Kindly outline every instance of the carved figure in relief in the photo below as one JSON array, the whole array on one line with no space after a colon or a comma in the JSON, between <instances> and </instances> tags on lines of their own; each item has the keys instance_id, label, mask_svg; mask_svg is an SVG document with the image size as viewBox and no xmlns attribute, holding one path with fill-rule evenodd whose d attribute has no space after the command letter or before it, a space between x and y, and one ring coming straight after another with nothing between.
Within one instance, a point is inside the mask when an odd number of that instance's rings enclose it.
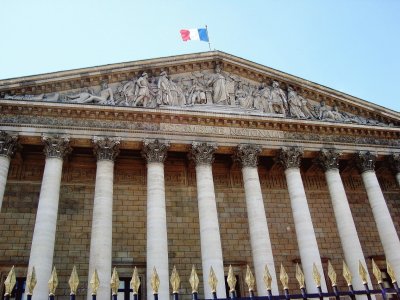
<instances>
[{"instance_id":1,"label":"carved figure in relief","mask_svg":"<svg viewBox=\"0 0 400 300\"><path fill-rule=\"evenodd\" d=\"M298 118L306 118L306 117L302 110L302 104L301 100L298 96L296 91L291 87L289 85L288 90L288 101L287 99L289 109L289 113L291 117Z\"/></svg>"},{"instance_id":2,"label":"carved figure in relief","mask_svg":"<svg viewBox=\"0 0 400 300\"><path fill-rule=\"evenodd\" d=\"M207 99L204 85L195 77L192 80L192 85L189 89L186 94L186 104L190 105L195 104L205 104L207 103Z\"/></svg>"},{"instance_id":3,"label":"carved figure in relief","mask_svg":"<svg viewBox=\"0 0 400 300\"><path fill-rule=\"evenodd\" d=\"M182 90L176 83L169 79L167 74L164 70L160 75L157 86L158 87L157 104L177 106L183 106L185 102L185 98Z\"/></svg>"},{"instance_id":4,"label":"carved figure in relief","mask_svg":"<svg viewBox=\"0 0 400 300\"><path fill-rule=\"evenodd\" d=\"M279 83L277 81L273 81L272 85L270 98L268 102L269 110L273 113L285 114L287 107L287 98L283 90L279 87Z\"/></svg>"},{"instance_id":5,"label":"carved figure in relief","mask_svg":"<svg viewBox=\"0 0 400 300\"><path fill-rule=\"evenodd\" d=\"M71 101L67 102L74 103L95 103L105 105L115 105L112 88L108 87L108 86L107 82L103 81L101 85L101 90L99 96L95 95L92 89L88 88L82 89L84 90L80 93L75 95L66 95L66 99Z\"/></svg>"},{"instance_id":6,"label":"carved figure in relief","mask_svg":"<svg viewBox=\"0 0 400 300\"><path fill-rule=\"evenodd\" d=\"M326 105L324 100L322 100L321 102L320 100L320 105L315 107L315 109L317 113L317 118L320 120L334 120L335 118L334 114L329 109Z\"/></svg>"},{"instance_id":7,"label":"carved figure in relief","mask_svg":"<svg viewBox=\"0 0 400 300\"><path fill-rule=\"evenodd\" d=\"M226 85L226 80L223 74L221 74L221 69L219 65L215 68L215 74L212 74L209 79L207 84L208 86L212 85L212 93L213 103L216 104L224 105L228 105L228 99L229 99L227 90Z\"/></svg>"},{"instance_id":8,"label":"carved figure in relief","mask_svg":"<svg viewBox=\"0 0 400 300\"><path fill-rule=\"evenodd\" d=\"M42 101L40 100L47 101L58 101L59 99L59 93L55 93L51 94L47 94L31 95L27 94L23 95L14 95L4 94L2 98L6 100L28 100L33 101L31 100Z\"/></svg>"},{"instance_id":9,"label":"carved figure in relief","mask_svg":"<svg viewBox=\"0 0 400 300\"><path fill-rule=\"evenodd\" d=\"M252 96L252 90L249 86L245 86L242 82L239 82L238 87L235 93L237 104L241 107L246 109L250 109L253 108L254 100Z\"/></svg>"},{"instance_id":10,"label":"carved figure in relief","mask_svg":"<svg viewBox=\"0 0 400 300\"><path fill-rule=\"evenodd\" d=\"M309 108L309 104L307 99L299 95L298 96L301 103L301 109L303 113L307 119L314 119L315 117Z\"/></svg>"},{"instance_id":11,"label":"carved figure in relief","mask_svg":"<svg viewBox=\"0 0 400 300\"><path fill-rule=\"evenodd\" d=\"M141 76L136 82L135 90L134 95L135 95L133 103L133 106L142 106L146 107L149 106L151 98L152 91L150 89L150 85L148 79L148 74L144 71Z\"/></svg>"},{"instance_id":12,"label":"carved figure in relief","mask_svg":"<svg viewBox=\"0 0 400 300\"><path fill-rule=\"evenodd\" d=\"M261 111L262 112L272 113L273 112L269 110L268 100L270 99L271 95L271 88L269 87L264 83L263 82L255 92L254 103L254 108Z\"/></svg>"},{"instance_id":13,"label":"carved figure in relief","mask_svg":"<svg viewBox=\"0 0 400 300\"><path fill-rule=\"evenodd\" d=\"M132 78L132 80L125 83L122 88L122 93L124 96L124 101L126 106L131 106L133 103L135 99L135 84L136 78Z\"/></svg>"}]
</instances>

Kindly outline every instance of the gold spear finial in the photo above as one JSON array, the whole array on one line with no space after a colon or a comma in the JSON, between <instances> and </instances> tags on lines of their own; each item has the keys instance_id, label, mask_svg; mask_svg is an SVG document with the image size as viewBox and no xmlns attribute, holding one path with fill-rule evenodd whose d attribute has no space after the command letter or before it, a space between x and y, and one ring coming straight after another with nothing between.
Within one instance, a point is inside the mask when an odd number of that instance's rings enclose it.
<instances>
[{"instance_id":1,"label":"gold spear finial","mask_svg":"<svg viewBox=\"0 0 400 300\"><path fill-rule=\"evenodd\" d=\"M210 270L208 282L212 293L215 293L217 288L218 280L214 271L212 267L211 265Z\"/></svg>"},{"instance_id":2,"label":"gold spear finial","mask_svg":"<svg viewBox=\"0 0 400 300\"><path fill-rule=\"evenodd\" d=\"M375 262L373 258L372 261L373 273L379 285L380 284L382 283L382 273L381 271Z\"/></svg>"},{"instance_id":3,"label":"gold spear finial","mask_svg":"<svg viewBox=\"0 0 400 300\"><path fill-rule=\"evenodd\" d=\"M328 261L328 277L330 278L332 286L337 286L337 275L329 259Z\"/></svg>"},{"instance_id":4,"label":"gold spear finial","mask_svg":"<svg viewBox=\"0 0 400 300\"><path fill-rule=\"evenodd\" d=\"M36 275L35 271L35 267L33 265L31 273L28 274L27 278L26 285L28 289L28 295L32 295L33 293L33 291L37 283Z\"/></svg>"},{"instance_id":5,"label":"gold spear finial","mask_svg":"<svg viewBox=\"0 0 400 300\"><path fill-rule=\"evenodd\" d=\"M191 274L189 280L192 289L192 293L196 293L198 292L199 280L196 270L194 265L193 264Z\"/></svg>"},{"instance_id":6,"label":"gold spear finial","mask_svg":"<svg viewBox=\"0 0 400 300\"><path fill-rule=\"evenodd\" d=\"M110 283L111 288L112 292L112 295L116 295L118 294L118 290L120 282L118 273L116 267L114 267Z\"/></svg>"},{"instance_id":7,"label":"gold spear finial","mask_svg":"<svg viewBox=\"0 0 400 300\"><path fill-rule=\"evenodd\" d=\"M51 276L48 282L49 294L50 295L55 295L55 291L58 285L58 279L56 269L54 265Z\"/></svg>"},{"instance_id":8,"label":"gold spear finial","mask_svg":"<svg viewBox=\"0 0 400 300\"><path fill-rule=\"evenodd\" d=\"M233 270L232 266L230 264L229 268L227 280L230 290L230 292L234 292L235 290L236 283L237 281L235 276Z\"/></svg>"},{"instance_id":9,"label":"gold spear finial","mask_svg":"<svg viewBox=\"0 0 400 300\"><path fill-rule=\"evenodd\" d=\"M10 270L6 279L4 282L5 288L5 295L11 295L13 289L16 283L16 278L14 266L12 266L11 270Z\"/></svg>"},{"instance_id":10,"label":"gold spear finial","mask_svg":"<svg viewBox=\"0 0 400 300\"><path fill-rule=\"evenodd\" d=\"M368 276L366 271L360 260L359 261L359 269L358 267L359 274L363 283L363 284L367 284L368 283L367 279L367 275Z\"/></svg>"},{"instance_id":11,"label":"gold spear finial","mask_svg":"<svg viewBox=\"0 0 400 300\"><path fill-rule=\"evenodd\" d=\"M315 263L313 263L313 269L312 273L314 281L317 287L321 287L321 276L317 267Z\"/></svg>"},{"instance_id":12,"label":"gold spear finial","mask_svg":"<svg viewBox=\"0 0 400 300\"><path fill-rule=\"evenodd\" d=\"M264 283L266 287L267 290L271 290L272 288L272 277L270 273L267 265L265 265L265 267L263 277Z\"/></svg>"},{"instance_id":13,"label":"gold spear finial","mask_svg":"<svg viewBox=\"0 0 400 300\"><path fill-rule=\"evenodd\" d=\"M352 284L352 275L346 263L345 262L344 260L343 262L343 275L346 281L348 286L351 286Z\"/></svg>"},{"instance_id":14,"label":"gold spear finial","mask_svg":"<svg viewBox=\"0 0 400 300\"><path fill-rule=\"evenodd\" d=\"M296 267L296 278L299 284L300 289L303 289L305 286L305 280L304 275L301 269L301 268L297 262Z\"/></svg>"},{"instance_id":15,"label":"gold spear finial","mask_svg":"<svg viewBox=\"0 0 400 300\"><path fill-rule=\"evenodd\" d=\"M151 279L151 285L153 292L153 294L158 294L160 284L160 280L157 272L155 267L154 265Z\"/></svg>"},{"instance_id":16,"label":"gold spear finial","mask_svg":"<svg viewBox=\"0 0 400 300\"><path fill-rule=\"evenodd\" d=\"M77 272L76 267L74 264L73 269L71 275L69 279L68 283L70 287L71 292L71 295L75 295L77 293L77 289L79 284L79 278Z\"/></svg>"},{"instance_id":17,"label":"gold spear finial","mask_svg":"<svg viewBox=\"0 0 400 300\"><path fill-rule=\"evenodd\" d=\"M140 279L138 275L138 272L136 267L134 267L134 269L131 281L130 282L131 287L133 291L133 294L136 295L138 294L138 292L140 285L141 284Z\"/></svg>"},{"instance_id":18,"label":"gold spear finial","mask_svg":"<svg viewBox=\"0 0 400 300\"><path fill-rule=\"evenodd\" d=\"M96 295L97 293L98 287L99 289L100 281L98 275L97 270L95 269L90 281L90 283L92 291L92 295Z\"/></svg>"},{"instance_id":19,"label":"gold spear finial","mask_svg":"<svg viewBox=\"0 0 400 300\"><path fill-rule=\"evenodd\" d=\"M389 262L387 260L387 272L389 275L392 281L392 283L393 283L397 282L395 273L393 268Z\"/></svg>"},{"instance_id":20,"label":"gold spear finial","mask_svg":"<svg viewBox=\"0 0 400 300\"><path fill-rule=\"evenodd\" d=\"M248 287L249 292L254 291L255 283L255 279L253 275L249 266L248 264L247 267L245 281Z\"/></svg>"},{"instance_id":21,"label":"gold spear finial","mask_svg":"<svg viewBox=\"0 0 400 300\"><path fill-rule=\"evenodd\" d=\"M174 265L171 275L170 281L172 289L174 294L179 293L180 279L180 278L175 266Z\"/></svg>"},{"instance_id":22,"label":"gold spear finial","mask_svg":"<svg viewBox=\"0 0 400 300\"><path fill-rule=\"evenodd\" d=\"M284 267L282 263L281 265L280 272L280 280L282 284L284 289L288 289L288 278L289 280L288 276L287 272L286 272Z\"/></svg>"}]
</instances>

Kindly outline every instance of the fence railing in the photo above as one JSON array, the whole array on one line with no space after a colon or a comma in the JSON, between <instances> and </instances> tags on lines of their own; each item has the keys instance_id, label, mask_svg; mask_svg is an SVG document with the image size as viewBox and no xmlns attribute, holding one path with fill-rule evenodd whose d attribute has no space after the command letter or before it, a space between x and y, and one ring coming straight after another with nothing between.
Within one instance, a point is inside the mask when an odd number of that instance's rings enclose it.
<instances>
[{"instance_id":1,"label":"fence railing","mask_svg":"<svg viewBox=\"0 0 400 300\"><path fill-rule=\"evenodd\" d=\"M227 283L229 287L229 299L269 300L314 299L334 298L338 300L342 297L349 298L355 300L357 296L363 296L370 300L375 295L379 295L383 300L387 300L394 294L400 300L400 291L394 271L390 264L387 261L387 272L392 282L393 288L388 288L384 286L382 273L372 258L372 270L379 287L376 291L368 286L368 272L359 260L358 274L364 286L364 290L354 290L352 283L353 276L345 262L343 260L343 276L347 284L347 288L341 290L337 285L337 275L332 265L328 261L328 276L331 282L333 292L323 292L321 288L321 276L315 264L313 266L313 270L312 274L317 291L312 293L307 292L305 284L305 278L300 266L296 264L296 279L299 284L299 289L293 293L289 289L288 284L289 276L281 263L279 278L283 287L284 293L275 295L272 292L272 278L266 265L265 268L263 279L268 294L265 296L255 296L254 292L255 288L255 279L249 266L247 266L245 281L247 285L249 293L249 297L237 297L235 288L237 281L231 265L229 268L227 279ZM5 287L4 300L10 300L16 281L15 271L13 265L4 283ZM174 265L170 278L172 292L171 296L173 300L180 300L179 290L181 281L178 273ZM68 283L70 287L70 300L75 300L79 284L79 279L75 265L70 276ZM26 284L27 300L31 300L37 280L35 270L34 266L27 276ZM49 294L48 300L55 300L58 283L56 268L54 267L50 278L48 282ZM218 280L212 267L211 266L208 283L212 293L208 299L228 299L228 298L218 298L217 291ZM112 300L118 300L118 291L120 282L117 270L114 267L110 282ZM132 291L132 296L133 300L138 300L139 290L141 282L135 266L130 284ZM194 265L189 280L192 290L192 300L199 300L198 293L199 280ZM150 282L152 289L154 300L158 300L160 281L156 268L154 266ZM100 285L99 277L95 269L89 284L91 288L92 300L96 300L97 295L97 291Z\"/></svg>"}]
</instances>

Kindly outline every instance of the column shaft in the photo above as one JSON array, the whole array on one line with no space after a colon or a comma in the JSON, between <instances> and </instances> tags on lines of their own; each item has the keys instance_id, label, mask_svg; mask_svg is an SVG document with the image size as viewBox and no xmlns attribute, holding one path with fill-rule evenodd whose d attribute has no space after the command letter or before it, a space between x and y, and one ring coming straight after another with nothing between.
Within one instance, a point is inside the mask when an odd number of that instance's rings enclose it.
<instances>
[{"instance_id":1,"label":"column shaft","mask_svg":"<svg viewBox=\"0 0 400 300\"><path fill-rule=\"evenodd\" d=\"M1 210L2 204L5 190L10 162L10 157L8 156L1 156L0 154L0 212Z\"/></svg>"},{"instance_id":2,"label":"column shaft","mask_svg":"<svg viewBox=\"0 0 400 300\"><path fill-rule=\"evenodd\" d=\"M400 186L400 173L397 173L396 176L397 181L399 186Z\"/></svg>"},{"instance_id":3,"label":"column shaft","mask_svg":"<svg viewBox=\"0 0 400 300\"><path fill-rule=\"evenodd\" d=\"M373 214L387 261L392 265L396 274L400 274L400 242L395 228L388 208L379 184L375 171L367 170L361 174Z\"/></svg>"},{"instance_id":4,"label":"column shaft","mask_svg":"<svg viewBox=\"0 0 400 300\"><path fill-rule=\"evenodd\" d=\"M59 198L63 159L52 157L46 159L39 200L31 248L28 270L31 270L34 265L37 279L37 284L34 291L33 298L39 300L48 298L48 281L50 278L52 270L54 249Z\"/></svg>"},{"instance_id":5,"label":"column shaft","mask_svg":"<svg viewBox=\"0 0 400 300\"><path fill-rule=\"evenodd\" d=\"M268 295L263 279L265 265L267 265L272 277L272 290L273 294L279 294L271 243L269 237L269 233L260 183L257 167L243 167L242 170L246 200L248 218L249 224L250 236L253 260L255 270L255 274L257 286L258 296L264 296Z\"/></svg>"},{"instance_id":6,"label":"column shaft","mask_svg":"<svg viewBox=\"0 0 400 300\"><path fill-rule=\"evenodd\" d=\"M218 298L225 298L226 294L224 282L224 269L218 217L215 196L212 169L211 164L197 164L196 169L196 174L198 202L200 229L203 276L205 298L211 298L212 292L208 284L209 275L211 266L213 268L218 280L217 293Z\"/></svg>"},{"instance_id":7,"label":"column shaft","mask_svg":"<svg viewBox=\"0 0 400 300\"><path fill-rule=\"evenodd\" d=\"M338 169L330 169L325 171L325 175L331 199L337 225L338 231L346 262L352 274L358 274L359 260L365 266L367 266L355 225L350 208L342 181ZM361 276L353 276L353 285L356 290L363 290L364 286L360 277ZM368 282L370 287L372 287L370 278L368 275Z\"/></svg>"},{"instance_id":8,"label":"column shaft","mask_svg":"<svg viewBox=\"0 0 400 300\"><path fill-rule=\"evenodd\" d=\"M164 166L163 162L148 162L147 167L147 299L152 300L153 298L153 293L151 285L151 279L153 268L155 266L160 279L160 285L158 294L160 299L169 299L169 275L168 252L167 226L166 219L165 193L164 172Z\"/></svg>"},{"instance_id":9,"label":"column shaft","mask_svg":"<svg viewBox=\"0 0 400 300\"><path fill-rule=\"evenodd\" d=\"M291 204L299 250L301 259L301 263L304 271L306 285L308 292L316 292L318 291L314 282L312 274L313 268L313 264L315 263L321 275L321 287L323 291L327 290L319 251L310 213L301 176L299 168L289 168L285 170L286 179L291 203Z\"/></svg>"},{"instance_id":10,"label":"column shaft","mask_svg":"<svg viewBox=\"0 0 400 300\"><path fill-rule=\"evenodd\" d=\"M112 263L112 230L113 192L114 162L110 160L98 160L97 163L95 189L92 224L90 249L89 266L88 281L89 283L95 269L97 270L99 278L100 284L97 294L98 299L109 299L110 295L110 283ZM88 293L88 299L91 298L90 290Z\"/></svg>"}]
</instances>

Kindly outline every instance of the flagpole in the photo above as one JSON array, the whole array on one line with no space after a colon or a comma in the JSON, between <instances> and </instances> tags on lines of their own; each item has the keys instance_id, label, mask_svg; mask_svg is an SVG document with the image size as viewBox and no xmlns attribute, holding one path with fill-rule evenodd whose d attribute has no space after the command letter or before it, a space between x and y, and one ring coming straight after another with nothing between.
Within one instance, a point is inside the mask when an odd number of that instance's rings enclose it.
<instances>
[{"instance_id":1,"label":"flagpole","mask_svg":"<svg viewBox=\"0 0 400 300\"><path fill-rule=\"evenodd\" d=\"M211 51L211 47L210 40L208 32L208 28L206 24L205 26L206 30L208 39L209 50Z\"/></svg>"}]
</instances>

